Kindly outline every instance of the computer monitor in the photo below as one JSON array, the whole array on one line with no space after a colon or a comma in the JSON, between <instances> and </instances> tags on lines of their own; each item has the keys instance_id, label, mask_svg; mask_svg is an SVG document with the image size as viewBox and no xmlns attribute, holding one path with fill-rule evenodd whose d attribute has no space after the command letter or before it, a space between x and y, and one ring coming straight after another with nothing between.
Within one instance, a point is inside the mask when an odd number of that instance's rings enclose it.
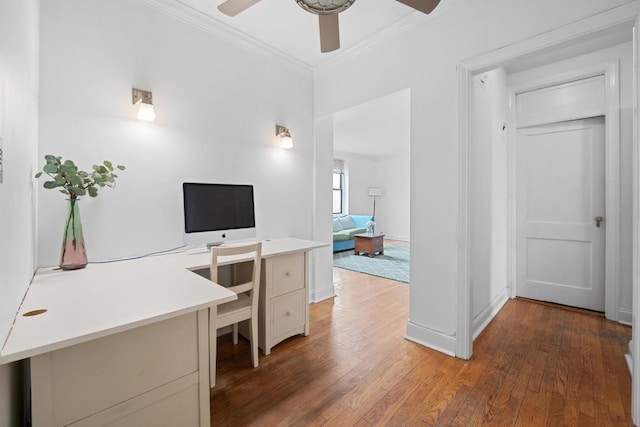
<instances>
[{"instance_id":1,"label":"computer monitor","mask_svg":"<svg viewBox=\"0 0 640 427\"><path fill-rule=\"evenodd\" d=\"M201 183L190 183L184 182L183 187L184 215L185 243L191 245L207 244L211 245L220 244L227 240L242 240L255 238L255 219L253 189L251 185Z\"/></svg>"}]
</instances>

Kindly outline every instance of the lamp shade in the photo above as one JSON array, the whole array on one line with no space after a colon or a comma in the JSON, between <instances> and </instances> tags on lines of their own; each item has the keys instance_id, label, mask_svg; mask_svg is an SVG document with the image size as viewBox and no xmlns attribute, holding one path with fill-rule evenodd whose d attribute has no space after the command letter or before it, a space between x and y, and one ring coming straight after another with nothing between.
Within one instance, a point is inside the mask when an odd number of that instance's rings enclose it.
<instances>
[{"instance_id":1,"label":"lamp shade","mask_svg":"<svg viewBox=\"0 0 640 427\"><path fill-rule=\"evenodd\" d=\"M137 117L139 120L150 121L154 121L156 117L154 106L150 104L142 102L138 106L138 110Z\"/></svg>"},{"instance_id":2,"label":"lamp shade","mask_svg":"<svg viewBox=\"0 0 640 427\"><path fill-rule=\"evenodd\" d=\"M284 135L286 136L281 136L281 140L280 142L281 148L288 149L292 149L294 145L293 142L293 140L291 136L288 136Z\"/></svg>"},{"instance_id":3,"label":"lamp shade","mask_svg":"<svg viewBox=\"0 0 640 427\"><path fill-rule=\"evenodd\" d=\"M368 195L377 197L382 196L382 189L377 187L370 187L368 190Z\"/></svg>"}]
</instances>

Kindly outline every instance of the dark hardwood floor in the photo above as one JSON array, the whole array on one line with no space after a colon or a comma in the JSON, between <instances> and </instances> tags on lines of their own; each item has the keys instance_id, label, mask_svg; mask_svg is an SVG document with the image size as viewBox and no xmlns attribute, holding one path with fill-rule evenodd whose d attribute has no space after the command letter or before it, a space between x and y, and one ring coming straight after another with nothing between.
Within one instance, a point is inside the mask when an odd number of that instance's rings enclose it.
<instances>
[{"instance_id":1,"label":"dark hardwood floor","mask_svg":"<svg viewBox=\"0 0 640 427\"><path fill-rule=\"evenodd\" d=\"M449 357L404 339L408 310L409 288L407 284L334 268L334 280L337 297L310 306L311 327L309 337L294 337L276 346L269 356L261 356L259 368L252 369L248 342L243 340L234 347L230 335L219 337L217 385L211 392L212 426L419 426L426 425L449 426L493 425L500 426L630 426L630 377L624 358L632 329L596 316L521 300L510 300L475 342L473 360L465 361Z\"/></svg>"}]
</instances>

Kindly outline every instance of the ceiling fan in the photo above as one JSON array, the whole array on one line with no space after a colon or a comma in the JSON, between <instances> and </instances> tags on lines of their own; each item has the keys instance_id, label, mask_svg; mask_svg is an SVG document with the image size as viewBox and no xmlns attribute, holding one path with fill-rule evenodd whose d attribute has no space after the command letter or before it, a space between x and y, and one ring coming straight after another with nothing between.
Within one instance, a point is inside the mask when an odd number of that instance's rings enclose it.
<instances>
[{"instance_id":1,"label":"ceiling fan","mask_svg":"<svg viewBox=\"0 0 640 427\"><path fill-rule=\"evenodd\" d=\"M305 10L319 16L320 39L321 45L321 53L330 52L340 48L338 14L351 6L356 0L294 0ZM254 5L261 0L228 0L218 6L218 9L223 13L229 16L234 16ZM428 15L439 4L440 0L397 0L397 1Z\"/></svg>"}]
</instances>

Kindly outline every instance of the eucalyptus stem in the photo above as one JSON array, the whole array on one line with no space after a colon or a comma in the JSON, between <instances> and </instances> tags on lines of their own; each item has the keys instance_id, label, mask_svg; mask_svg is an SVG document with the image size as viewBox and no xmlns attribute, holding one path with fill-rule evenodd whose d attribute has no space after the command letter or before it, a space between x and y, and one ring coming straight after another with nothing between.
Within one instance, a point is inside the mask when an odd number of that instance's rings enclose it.
<instances>
[{"instance_id":1,"label":"eucalyptus stem","mask_svg":"<svg viewBox=\"0 0 640 427\"><path fill-rule=\"evenodd\" d=\"M108 160L103 161L102 165L93 165L91 172L79 170L72 160L63 160L61 156L45 155L46 162L42 171L37 173L34 177L38 178L45 173L50 179L44 182L43 187L49 189L58 189L62 193L74 200L79 196L83 196L87 194L91 197L96 197L98 193L99 188L108 187L115 188L115 181L118 176L115 172L125 170L125 166L119 165L115 166Z\"/></svg>"},{"instance_id":2,"label":"eucalyptus stem","mask_svg":"<svg viewBox=\"0 0 640 427\"><path fill-rule=\"evenodd\" d=\"M72 238L72 243L74 250L77 249L77 244L76 227L75 220L76 222L75 213L75 206L77 202L77 198L71 196L70 201L70 220L69 222L71 226ZM68 225L67 228L66 232L68 232Z\"/></svg>"}]
</instances>

